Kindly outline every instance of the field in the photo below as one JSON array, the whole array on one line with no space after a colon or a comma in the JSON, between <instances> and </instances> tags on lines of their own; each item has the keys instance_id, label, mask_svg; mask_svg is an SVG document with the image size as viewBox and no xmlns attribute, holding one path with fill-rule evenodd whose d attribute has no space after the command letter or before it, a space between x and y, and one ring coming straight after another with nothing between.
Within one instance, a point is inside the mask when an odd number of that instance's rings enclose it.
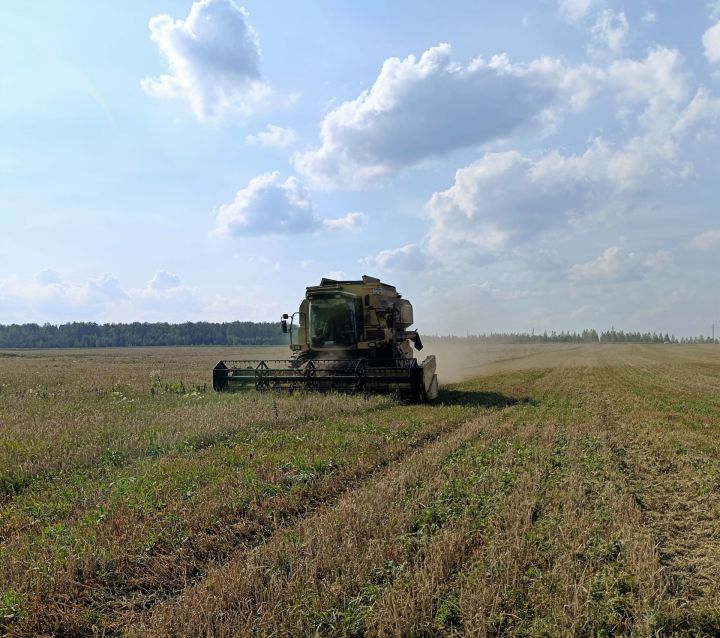
<instances>
[{"instance_id":1,"label":"field","mask_svg":"<svg viewBox=\"0 0 720 638\"><path fill-rule=\"evenodd\" d=\"M285 355L285 349L193 348L123 349L0 353L0 635L247 636L716 636L720 634L720 347L659 345L430 346L438 351L442 393L434 405L407 405L389 397L266 394L218 395L208 388L210 370L217 359Z\"/></svg>"}]
</instances>

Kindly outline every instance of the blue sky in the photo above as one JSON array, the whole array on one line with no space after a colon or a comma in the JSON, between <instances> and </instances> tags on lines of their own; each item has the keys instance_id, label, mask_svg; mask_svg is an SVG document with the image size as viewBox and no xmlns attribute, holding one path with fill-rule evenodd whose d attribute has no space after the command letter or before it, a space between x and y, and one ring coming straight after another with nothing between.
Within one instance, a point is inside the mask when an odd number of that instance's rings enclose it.
<instances>
[{"instance_id":1,"label":"blue sky","mask_svg":"<svg viewBox=\"0 0 720 638\"><path fill-rule=\"evenodd\" d=\"M720 320L718 187L720 98L720 5L705 2L581 0L497 2L318 3L155 0L139 3L7 1L0 6L0 322L245 320L272 320L297 306L305 288L326 275L377 275L395 285L415 306L416 326L426 334L608 327L705 335Z\"/></svg>"}]
</instances>

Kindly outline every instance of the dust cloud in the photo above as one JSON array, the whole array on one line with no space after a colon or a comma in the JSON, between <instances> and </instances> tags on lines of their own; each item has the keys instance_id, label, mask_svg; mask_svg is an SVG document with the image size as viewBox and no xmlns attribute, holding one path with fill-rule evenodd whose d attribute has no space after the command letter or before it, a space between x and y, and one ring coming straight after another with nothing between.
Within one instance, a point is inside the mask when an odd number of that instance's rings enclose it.
<instances>
[{"instance_id":1,"label":"dust cloud","mask_svg":"<svg viewBox=\"0 0 720 638\"><path fill-rule=\"evenodd\" d=\"M654 344L486 344L454 342L430 338L425 338L425 349L414 354L419 361L429 354L436 355L437 371L440 384L455 383L486 374L539 368L617 366L626 365L635 366L648 365L660 356L672 361L681 358L691 351L673 346L661 346Z\"/></svg>"},{"instance_id":2,"label":"dust cloud","mask_svg":"<svg viewBox=\"0 0 720 638\"><path fill-rule=\"evenodd\" d=\"M528 355L528 348L521 346L503 346L484 344L455 343L425 338L423 350L415 353L420 362L426 355L436 355L437 373L440 384L454 383L463 381L490 371L495 363Z\"/></svg>"}]
</instances>

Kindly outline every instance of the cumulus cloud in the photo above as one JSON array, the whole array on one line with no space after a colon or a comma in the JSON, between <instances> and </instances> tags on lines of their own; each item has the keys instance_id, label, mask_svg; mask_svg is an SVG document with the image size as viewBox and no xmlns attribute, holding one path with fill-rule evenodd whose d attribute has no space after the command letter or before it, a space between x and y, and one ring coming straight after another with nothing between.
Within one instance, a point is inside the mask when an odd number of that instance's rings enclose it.
<instances>
[{"instance_id":1,"label":"cumulus cloud","mask_svg":"<svg viewBox=\"0 0 720 638\"><path fill-rule=\"evenodd\" d=\"M295 234L311 232L319 228L320 222L316 212L316 207L306 186L294 176L282 181L278 171L252 178L247 187L238 191L233 202L220 207L217 217L216 233L220 235L262 235Z\"/></svg>"},{"instance_id":2,"label":"cumulus cloud","mask_svg":"<svg viewBox=\"0 0 720 638\"><path fill-rule=\"evenodd\" d=\"M433 193L425 207L430 226L419 247L412 247L426 262L449 267L486 267L494 262L513 263L526 272L548 271L555 279L561 279L571 265L553 255L551 260L537 258L544 247L557 245L557 240L649 211L660 204L664 190L687 180L692 172L692 165L683 159L683 146L695 131L706 132L720 117L720 100L704 88L694 89L679 52L659 47L640 60L621 59L604 68L585 69L585 76L594 78L589 96L605 93L614 103L625 130L618 141L597 136L575 153L559 148L533 152L513 150L486 153L468 166L458 169L449 188ZM660 251L633 262L646 272L663 267L669 256ZM402 257L407 247L381 252L377 257L379 265L390 265L395 258ZM593 267L611 266L623 257L611 252ZM584 271L578 267L574 275L579 279Z\"/></svg>"},{"instance_id":3,"label":"cumulus cloud","mask_svg":"<svg viewBox=\"0 0 720 638\"><path fill-rule=\"evenodd\" d=\"M304 183L295 177L289 177L284 182L277 171L252 178L246 187L238 191L233 201L220 207L217 216L214 234L222 236L255 236L290 235L308 233L323 229L334 231L359 231L367 225L368 217L364 212L351 212L341 217L321 219L317 212L317 207Z\"/></svg>"},{"instance_id":4,"label":"cumulus cloud","mask_svg":"<svg viewBox=\"0 0 720 638\"><path fill-rule=\"evenodd\" d=\"M676 109L678 105L691 97L691 75L686 71L683 57L677 50L664 47L658 47L650 50L645 58L640 60L628 58L614 61L607 69L597 76L599 81L598 90L609 90L617 92L617 101L624 106L639 104L644 108L644 114L638 121L645 129L655 125L654 119L663 120L668 110Z\"/></svg>"},{"instance_id":5,"label":"cumulus cloud","mask_svg":"<svg viewBox=\"0 0 720 638\"><path fill-rule=\"evenodd\" d=\"M720 229L712 229L703 232L694 237L691 243L692 247L701 250L709 250L720 247Z\"/></svg>"},{"instance_id":6,"label":"cumulus cloud","mask_svg":"<svg viewBox=\"0 0 720 638\"><path fill-rule=\"evenodd\" d=\"M652 253L647 254L643 260L643 264L648 270L661 271L671 262L672 256L670 252L663 250L659 250Z\"/></svg>"},{"instance_id":7,"label":"cumulus cloud","mask_svg":"<svg viewBox=\"0 0 720 638\"><path fill-rule=\"evenodd\" d=\"M569 269L569 276L571 280L577 283L599 284L616 283L621 283L643 278L651 270L661 270L669 259L669 255L663 251L645 255L632 252L627 252L617 247L608 247L597 259L574 265Z\"/></svg>"},{"instance_id":8,"label":"cumulus cloud","mask_svg":"<svg viewBox=\"0 0 720 638\"><path fill-rule=\"evenodd\" d=\"M257 146L267 147L286 148L296 143L296 135L292 129L284 128L274 125L268 125L266 130L253 135L246 136L245 140L247 144Z\"/></svg>"},{"instance_id":9,"label":"cumulus cloud","mask_svg":"<svg viewBox=\"0 0 720 638\"><path fill-rule=\"evenodd\" d=\"M512 64L505 55L494 56L488 61L479 58L463 64L452 61L450 45L442 44L425 51L418 60L413 54L404 59L392 58L386 60L372 87L329 112L321 123L320 146L296 154L293 159L294 166L313 186L321 188L345 187L358 188L431 158L441 156L459 148L478 145L509 136L524 126L541 120L544 113L559 92L573 87L573 79L563 72L562 64L554 60L540 59L527 64Z\"/></svg>"},{"instance_id":10,"label":"cumulus cloud","mask_svg":"<svg viewBox=\"0 0 720 638\"><path fill-rule=\"evenodd\" d=\"M648 9L644 13L641 19L644 24L654 24L657 20L657 15L655 11Z\"/></svg>"},{"instance_id":11,"label":"cumulus cloud","mask_svg":"<svg viewBox=\"0 0 720 638\"><path fill-rule=\"evenodd\" d=\"M449 189L433 194L426 207L433 225L429 235L429 248L431 253L439 254L459 250L464 254L463 259L478 254L497 252L505 246L509 236L508 226L516 226L511 220L525 217L525 210L529 213L539 208L535 200L535 194L529 189L515 189L512 185L515 180L520 187L527 182L528 160L515 150L508 152L487 154L480 160L456 172L454 183Z\"/></svg>"},{"instance_id":12,"label":"cumulus cloud","mask_svg":"<svg viewBox=\"0 0 720 638\"><path fill-rule=\"evenodd\" d=\"M447 259L483 263L491 256L499 256L512 247L535 238L540 234L592 215L622 214L630 210L641 190L642 179L653 178L661 163L661 159L637 145L621 148L597 138L584 153L565 155L556 150L543 154L524 155L516 151L488 154L472 164L457 171L453 185L445 191L434 193L426 207L432 223L427 239L430 253Z\"/></svg>"},{"instance_id":13,"label":"cumulus cloud","mask_svg":"<svg viewBox=\"0 0 720 638\"><path fill-rule=\"evenodd\" d=\"M558 0L558 9L565 21L571 24L582 24L583 28L588 28L590 41L587 48L589 54L594 55L609 54L615 56L619 55L627 43L629 32L629 25L625 12L606 7L604 0ZM641 19L643 23L650 23L656 21L656 14L648 9L643 15Z\"/></svg>"},{"instance_id":14,"label":"cumulus cloud","mask_svg":"<svg viewBox=\"0 0 720 638\"><path fill-rule=\"evenodd\" d=\"M720 0L712 0L706 4L709 14L710 19L715 21L720 20Z\"/></svg>"},{"instance_id":15,"label":"cumulus cloud","mask_svg":"<svg viewBox=\"0 0 720 638\"><path fill-rule=\"evenodd\" d=\"M366 227L368 223L368 216L362 212L349 212L344 217L324 219L322 223L324 227L330 230L349 231L358 231Z\"/></svg>"},{"instance_id":16,"label":"cumulus cloud","mask_svg":"<svg viewBox=\"0 0 720 638\"><path fill-rule=\"evenodd\" d=\"M129 306L135 314L144 317L148 320L166 320L170 318L181 321L186 321L193 317L203 317L203 303L197 289L187 285L178 274L164 270L155 271L153 276L144 287L128 290Z\"/></svg>"},{"instance_id":17,"label":"cumulus cloud","mask_svg":"<svg viewBox=\"0 0 720 638\"><path fill-rule=\"evenodd\" d=\"M0 321L12 321L23 322L68 321L94 318L103 308L120 306L127 303L129 296L128 292L122 288L117 278L109 273L105 273L81 283L64 282L58 273L49 269L38 273L31 281L24 281L16 277L7 277L0 280L0 296L4 301Z\"/></svg>"},{"instance_id":18,"label":"cumulus cloud","mask_svg":"<svg viewBox=\"0 0 720 638\"><path fill-rule=\"evenodd\" d=\"M702 39L705 57L712 63L716 63L720 62L720 21L719 21L704 32Z\"/></svg>"},{"instance_id":19,"label":"cumulus cloud","mask_svg":"<svg viewBox=\"0 0 720 638\"><path fill-rule=\"evenodd\" d=\"M201 317L201 302L196 290L184 284L178 275L161 269L142 287L135 288L122 286L118 279L110 273L104 273L81 282L66 282L52 270L53 276L36 277L28 282L16 277L0 278L0 297L3 301L0 322L49 322L84 321L188 320L190 316Z\"/></svg>"},{"instance_id":20,"label":"cumulus cloud","mask_svg":"<svg viewBox=\"0 0 720 638\"><path fill-rule=\"evenodd\" d=\"M541 233L598 210L599 205L619 211L621 196L629 193L642 171L651 173L651 162L646 165L628 151L598 139L582 154L563 155L556 150L541 154L524 155L516 151L489 153L474 163L457 171L453 185L446 190L433 194L426 207L432 224L428 237L428 247L431 254L478 263L486 262L489 255L499 256L511 247L534 238Z\"/></svg>"},{"instance_id":21,"label":"cumulus cloud","mask_svg":"<svg viewBox=\"0 0 720 638\"><path fill-rule=\"evenodd\" d=\"M121 287L117 278L107 272L102 274L97 278L89 279L87 283L87 288L91 298L98 299L125 299L128 295Z\"/></svg>"},{"instance_id":22,"label":"cumulus cloud","mask_svg":"<svg viewBox=\"0 0 720 638\"><path fill-rule=\"evenodd\" d=\"M359 262L367 268L384 272L397 271L415 271L424 269L427 263L427 256L415 242L398 248L383 250L372 256L366 257Z\"/></svg>"},{"instance_id":23,"label":"cumulus cloud","mask_svg":"<svg viewBox=\"0 0 720 638\"><path fill-rule=\"evenodd\" d=\"M558 149L535 153L512 151L489 153L470 165L457 171L452 186L433 195L426 206L432 224L427 240L428 251L445 259L484 261L488 255L500 255L513 246L536 237L541 233L589 218L624 214L645 203L648 189L656 188L659 176L665 182L685 179L692 168L680 159L680 146L695 126L720 117L720 101L701 88L693 97L677 53L666 50L654 50L643 60L620 60L598 74L597 90L609 90L618 102L618 109L626 114L634 110L638 132L621 144L597 137L580 153L566 153Z\"/></svg>"},{"instance_id":24,"label":"cumulus cloud","mask_svg":"<svg viewBox=\"0 0 720 638\"><path fill-rule=\"evenodd\" d=\"M143 308L154 307L160 308L169 307L165 302L186 302L190 305L196 302L197 290L185 284L181 277L175 273L164 270L157 270L144 287L129 289L127 293L129 298L135 302L142 302L138 304Z\"/></svg>"},{"instance_id":25,"label":"cumulus cloud","mask_svg":"<svg viewBox=\"0 0 720 638\"><path fill-rule=\"evenodd\" d=\"M611 9L607 9L601 12L591 30L591 41L588 49L589 53L602 53L607 52L613 55L619 55L626 44L629 32L629 25L624 12L618 12Z\"/></svg>"},{"instance_id":26,"label":"cumulus cloud","mask_svg":"<svg viewBox=\"0 0 720 638\"><path fill-rule=\"evenodd\" d=\"M148 286L152 291L162 292L178 288L182 286L182 280L177 274L162 270L155 273L155 274L148 284Z\"/></svg>"},{"instance_id":27,"label":"cumulus cloud","mask_svg":"<svg viewBox=\"0 0 720 638\"><path fill-rule=\"evenodd\" d=\"M601 3L601 0L558 0L558 9L562 17L569 22L574 23L584 19Z\"/></svg>"},{"instance_id":28,"label":"cumulus cloud","mask_svg":"<svg viewBox=\"0 0 720 638\"><path fill-rule=\"evenodd\" d=\"M574 153L558 149L535 152L506 151L487 153L471 164L457 171L452 184L445 190L434 193L425 205L430 226L420 248L412 248L422 257L449 268L486 266L500 260L517 262L519 267L535 272L540 268L533 253L543 249L543 241L556 242L559 236L570 237L606 222L634 215L659 203L652 193L687 180L693 167L682 159L683 144L695 130L704 130L720 117L720 100L701 87L694 94L677 52L660 49L650 52L644 60L619 60L596 74L596 92L607 91L617 102L618 116L628 119L627 126L635 125L636 133L619 142L597 137L589 142L586 148ZM595 263L577 268L572 273L576 281L592 270L618 273L618 263L633 265L645 273L662 268L670 257L667 253L659 252L628 259L624 253L610 251ZM389 264L408 247L381 252L377 257L379 265ZM554 258L550 266L557 275L566 272L569 266Z\"/></svg>"},{"instance_id":29,"label":"cumulus cloud","mask_svg":"<svg viewBox=\"0 0 720 638\"><path fill-rule=\"evenodd\" d=\"M569 275L572 280L582 282L601 283L614 282L627 277L630 274L635 274L629 263L633 257L632 253L625 255L618 247L609 247L600 256L593 260L587 262L574 265L570 268Z\"/></svg>"},{"instance_id":30,"label":"cumulus cloud","mask_svg":"<svg viewBox=\"0 0 720 638\"><path fill-rule=\"evenodd\" d=\"M585 109L597 94L603 92L614 95L624 118L632 117L636 109L642 109L638 123L646 130L675 115L678 104L689 98L690 75L685 71L682 56L675 50L661 47L650 50L644 59L619 59L604 67L589 65L570 67L557 60L542 58L526 64L511 64L506 56L495 56L488 63L479 58L465 65L452 62L449 45L440 45L425 52L418 61L413 55L403 60L387 59L374 85L354 100L346 102L328 113L321 124L321 146L293 155L293 164L310 184L319 188L358 188L377 183L386 177L431 158L441 156L461 147L476 146L510 136L522 127L557 122L567 109L576 112ZM618 50L622 40L609 36L605 44Z\"/></svg>"},{"instance_id":31,"label":"cumulus cloud","mask_svg":"<svg viewBox=\"0 0 720 638\"><path fill-rule=\"evenodd\" d=\"M181 97L187 99L199 119L214 119L233 109L247 113L269 90L261 78L259 69L260 53L258 35L248 22L246 11L231 0L196 0L184 20L176 20L165 14L154 16L149 23L151 39L156 43L169 68L169 72L157 78L145 78L140 85L150 95L157 97Z\"/></svg>"}]
</instances>

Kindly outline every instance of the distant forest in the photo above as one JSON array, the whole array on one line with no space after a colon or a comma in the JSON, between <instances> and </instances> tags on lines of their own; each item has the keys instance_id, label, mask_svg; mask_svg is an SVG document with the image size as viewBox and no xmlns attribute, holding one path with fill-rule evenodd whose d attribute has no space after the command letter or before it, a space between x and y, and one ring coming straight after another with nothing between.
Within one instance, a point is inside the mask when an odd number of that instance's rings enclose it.
<instances>
[{"instance_id":1,"label":"distant forest","mask_svg":"<svg viewBox=\"0 0 720 638\"><path fill-rule=\"evenodd\" d=\"M136 346L205 345L279 345L288 343L287 335L282 333L279 322L264 322L260 323L235 321L226 323L190 322L177 324L163 323L99 324L88 322L76 322L59 325L45 324L0 325L0 348L115 347Z\"/></svg>"},{"instance_id":2,"label":"distant forest","mask_svg":"<svg viewBox=\"0 0 720 638\"><path fill-rule=\"evenodd\" d=\"M279 322L236 322L227 323L191 322L177 324L161 323L99 324L88 322L76 322L59 325L45 324L0 325L0 348L48 348L205 345L256 345L263 346L288 344L288 336L282 333ZM437 340L448 342L500 344L578 343L720 343L719 339L714 340L708 337L678 338L671 334L630 332L612 330L600 333L593 329L580 332L522 333L497 333L462 336L427 336L426 340Z\"/></svg>"},{"instance_id":3,"label":"distant forest","mask_svg":"<svg viewBox=\"0 0 720 638\"><path fill-rule=\"evenodd\" d=\"M449 336L437 336L432 338L444 341L454 341L475 343L508 344L571 343L710 343L720 343L720 339L713 339L709 337L684 337L677 339L674 334L630 332L618 331L614 329L599 333L594 329L587 329L579 333L573 332L555 332L538 334L532 333L495 333L475 335L468 335L463 337Z\"/></svg>"}]
</instances>

